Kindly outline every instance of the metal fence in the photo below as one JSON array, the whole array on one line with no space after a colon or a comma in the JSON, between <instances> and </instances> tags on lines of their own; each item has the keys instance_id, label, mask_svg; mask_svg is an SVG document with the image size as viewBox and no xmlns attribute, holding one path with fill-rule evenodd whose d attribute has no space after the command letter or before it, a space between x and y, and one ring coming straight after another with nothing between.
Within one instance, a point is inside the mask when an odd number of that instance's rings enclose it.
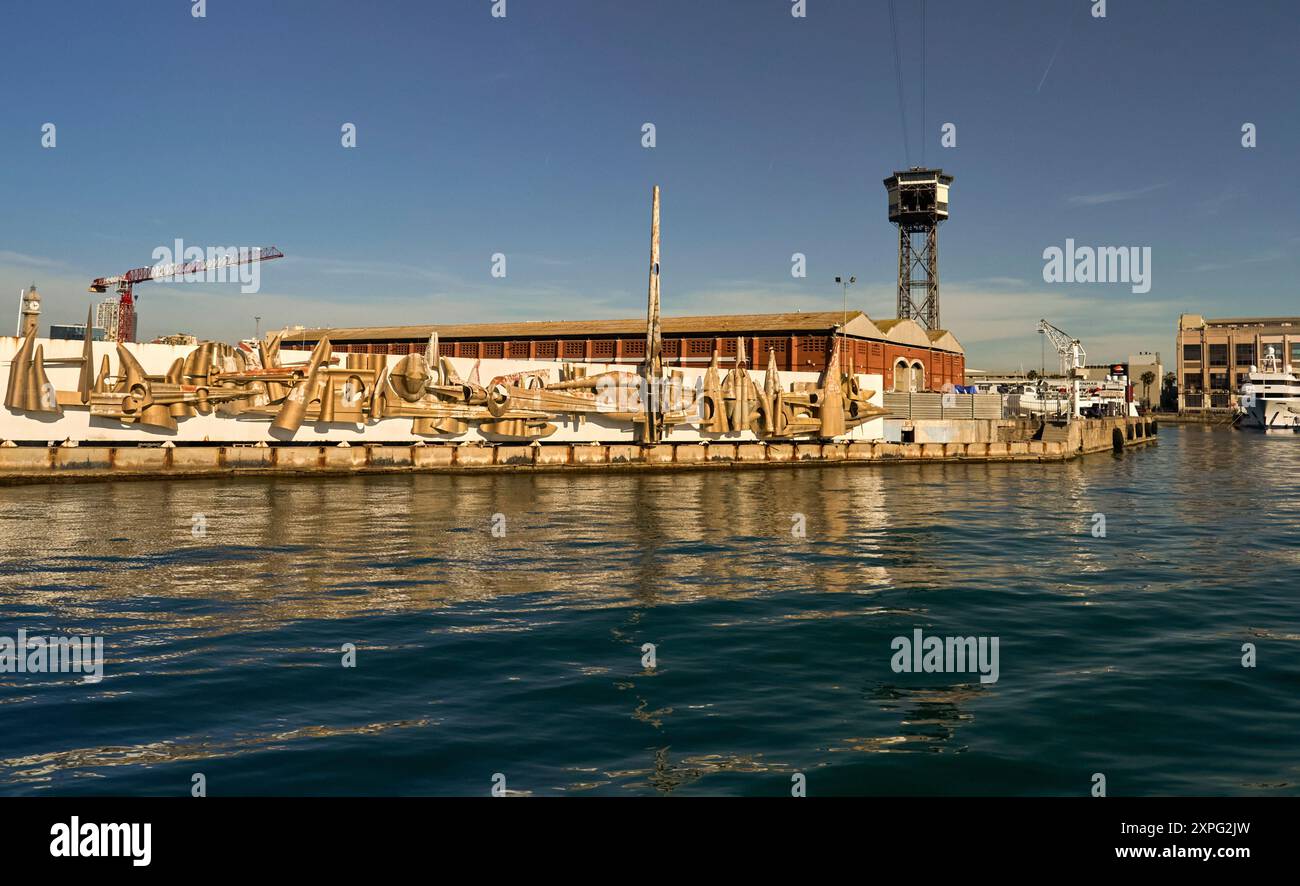
<instances>
[{"instance_id":1,"label":"metal fence","mask_svg":"<svg viewBox=\"0 0 1300 886\"><path fill-rule=\"evenodd\" d=\"M893 393L887 391L884 395L884 407L896 418L921 419L1001 419L1004 414L1004 397L996 394Z\"/></svg>"}]
</instances>

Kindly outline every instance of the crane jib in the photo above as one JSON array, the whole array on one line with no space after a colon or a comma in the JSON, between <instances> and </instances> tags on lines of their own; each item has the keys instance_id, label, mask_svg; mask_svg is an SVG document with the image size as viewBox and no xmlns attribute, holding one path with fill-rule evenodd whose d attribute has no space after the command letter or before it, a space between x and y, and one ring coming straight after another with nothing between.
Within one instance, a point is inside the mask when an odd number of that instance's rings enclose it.
<instances>
[{"instance_id":1,"label":"crane jib","mask_svg":"<svg viewBox=\"0 0 1300 886\"><path fill-rule=\"evenodd\" d=\"M180 263L163 264L134 269L121 275L97 279L90 284L93 291L103 291L112 286L128 285L149 280L161 279L243 264L284 257L282 252L274 247L250 248L231 249L222 255L204 260L196 260Z\"/></svg>"},{"instance_id":2,"label":"crane jib","mask_svg":"<svg viewBox=\"0 0 1300 886\"><path fill-rule=\"evenodd\" d=\"M254 248L241 248L215 258L178 263L163 264L131 270L124 276L126 282L132 283L196 273L219 268L244 264L284 256L279 250L273 247Z\"/></svg>"}]
</instances>

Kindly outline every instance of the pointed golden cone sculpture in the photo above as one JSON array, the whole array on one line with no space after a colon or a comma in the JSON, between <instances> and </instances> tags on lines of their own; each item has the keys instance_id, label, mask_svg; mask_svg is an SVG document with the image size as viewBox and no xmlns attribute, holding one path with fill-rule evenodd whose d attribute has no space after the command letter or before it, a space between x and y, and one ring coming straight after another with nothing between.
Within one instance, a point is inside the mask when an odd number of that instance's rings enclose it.
<instances>
[{"instance_id":1,"label":"pointed golden cone sculpture","mask_svg":"<svg viewBox=\"0 0 1300 886\"><path fill-rule=\"evenodd\" d=\"M16 352L11 362L5 401L6 407L12 410L29 410L27 377L30 371L31 355L34 348L35 330L31 330L24 339L23 343Z\"/></svg>"},{"instance_id":2,"label":"pointed golden cone sculpture","mask_svg":"<svg viewBox=\"0 0 1300 886\"><path fill-rule=\"evenodd\" d=\"M332 423L335 419L335 385L332 377L328 377L323 380L317 422Z\"/></svg>"},{"instance_id":3,"label":"pointed golden cone sculpture","mask_svg":"<svg viewBox=\"0 0 1300 886\"><path fill-rule=\"evenodd\" d=\"M453 385L458 386L466 384L460 376L448 357L442 356L440 360L441 375L443 385Z\"/></svg>"},{"instance_id":4,"label":"pointed golden cone sculpture","mask_svg":"<svg viewBox=\"0 0 1300 886\"><path fill-rule=\"evenodd\" d=\"M331 346L328 338L322 338L313 350L306 367L306 378L294 385L285 398L280 410L272 424L273 428L293 434L300 428L306 414L309 399L315 394L319 383L319 368L328 358L331 352Z\"/></svg>"},{"instance_id":5,"label":"pointed golden cone sculpture","mask_svg":"<svg viewBox=\"0 0 1300 886\"><path fill-rule=\"evenodd\" d=\"M774 429L773 434L778 437L784 437L788 430L788 417L786 413L786 408L784 400L784 392L778 390L774 399L773 412L773 425Z\"/></svg>"},{"instance_id":6,"label":"pointed golden cone sculpture","mask_svg":"<svg viewBox=\"0 0 1300 886\"><path fill-rule=\"evenodd\" d=\"M711 433L726 433L728 429L726 406L722 393L718 372L718 353L714 351L710 365L704 377L701 407L700 431Z\"/></svg>"},{"instance_id":7,"label":"pointed golden cone sculpture","mask_svg":"<svg viewBox=\"0 0 1300 886\"><path fill-rule=\"evenodd\" d=\"M84 405L89 404L95 383L93 353L93 331L94 311L93 307L88 310L87 320L82 352L82 363L79 375L78 391L80 402Z\"/></svg>"},{"instance_id":8,"label":"pointed golden cone sculpture","mask_svg":"<svg viewBox=\"0 0 1300 886\"><path fill-rule=\"evenodd\" d=\"M820 382L822 393L820 398L819 415L821 423L821 437L828 438L842 436L846 430L844 416L843 391L840 378L840 339L837 335L829 362L822 375Z\"/></svg>"},{"instance_id":9,"label":"pointed golden cone sculpture","mask_svg":"<svg viewBox=\"0 0 1300 886\"><path fill-rule=\"evenodd\" d=\"M764 431L769 434L776 434L778 429L778 400L781 389L781 382L774 349L769 349L769 358L764 381L763 399L764 405Z\"/></svg>"},{"instance_id":10,"label":"pointed golden cone sculpture","mask_svg":"<svg viewBox=\"0 0 1300 886\"><path fill-rule=\"evenodd\" d=\"M732 430L739 431L747 429L753 416L754 404L750 396L751 380L746 369L744 337L737 337L736 343L737 353L735 366L729 375L731 404L730 417L730 426Z\"/></svg>"},{"instance_id":11,"label":"pointed golden cone sculpture","mask_svg":"<svg viewBox=\"0 0 1300 886\"><path fill-rule=\"evenodd\" d=\"M30 407L32 411L62 415L62 409L58 402L57 393L48 379L44 370L43 345L38 345L33 356L32 365L28 378L29 391L34 405Z\"/></svg>"},{"instance_id":12,"label":"pointed golden cone sculpture","mask_svg":"<svg viewBox=\"0 0 1300 886\"><path fill-rule=\"evenodd\" d=\"M94 393L108 393L108 384L107 380L110 376L111 362L108 354L103 354L101 361L99 373L96 377L94 385Z\"/></svg>"},{"instance_id":13,"label":"pointed golden cone sculpture","mask_svg":"<svg viewBox=\"0 0 1300 886\"><path fill-rule=\"evenodd\" d=\"M747 417L744 425L741 429L747 428L757 434L761 433L766 419L766 405L762 393L747 371L742 371L741 379L747 405Z\"/></svg>"},{"instance_id":14,"label":"pointed golden cone sculpture","mask_svg":"<svg viewBox=\"0 0 1300 886\"><path fill-rule=\"evenodd\" d=\"M725 378L722 385L724 401L726 403L730 429L736 431L744 430L749 426L753 412L753 401L749 393L752 383L743 367L737 367L732 369Z\"/></svg>"},{"instance_id":15,"label":"pointed golden cone sculpture","mask_svg":"<svg viewBox=\"0 0 1300 886\"><path fill-rule=\"evenodd\" d=\"M126 348L123 343L119 342L116 347L119 364L119 377L124 387L125 393L138 401L138 408L142 408L152 402L146 373L135 357Z\"/></svg>"}]
</instances>

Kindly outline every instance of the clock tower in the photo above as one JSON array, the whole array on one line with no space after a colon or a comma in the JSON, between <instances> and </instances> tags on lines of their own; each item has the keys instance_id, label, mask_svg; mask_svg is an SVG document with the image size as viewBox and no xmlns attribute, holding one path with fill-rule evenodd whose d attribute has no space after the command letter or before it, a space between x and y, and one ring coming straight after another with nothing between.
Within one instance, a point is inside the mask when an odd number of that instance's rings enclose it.
<instances>
[{"instance_id":1,"label":"clock tower","mask_svg":"<svg viewBox=\"0 0 1300 886\"><path fill-rule=\"evenodd\" d=\"M34 282L27 291L21 293L20 318L17 333L19 337L24 337L38 329L40 310L40 297Z\"/></svg>"}]
</instances>

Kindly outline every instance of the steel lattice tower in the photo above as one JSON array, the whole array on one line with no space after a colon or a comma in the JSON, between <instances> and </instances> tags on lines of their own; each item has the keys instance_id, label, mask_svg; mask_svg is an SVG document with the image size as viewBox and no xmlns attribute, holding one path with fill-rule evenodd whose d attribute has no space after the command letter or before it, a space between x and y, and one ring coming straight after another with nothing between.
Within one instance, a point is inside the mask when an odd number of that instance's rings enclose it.
<instances>
[{"instance_id":1,"label":"steel lattice tower","mask_svg":"<svg viewBox=\"0 0 1300 886\"><path fill-rule=\"evenodd\" d=\"M899 243L897 298L897 316L914 320L927 329L940 329L940 316L937 233L939 224L948 218L948 195L953 176L944 174L941 169L914 168L898 172L883 181L888 191L889 220L899 226Z\"/></svg>"}]
</instances>

